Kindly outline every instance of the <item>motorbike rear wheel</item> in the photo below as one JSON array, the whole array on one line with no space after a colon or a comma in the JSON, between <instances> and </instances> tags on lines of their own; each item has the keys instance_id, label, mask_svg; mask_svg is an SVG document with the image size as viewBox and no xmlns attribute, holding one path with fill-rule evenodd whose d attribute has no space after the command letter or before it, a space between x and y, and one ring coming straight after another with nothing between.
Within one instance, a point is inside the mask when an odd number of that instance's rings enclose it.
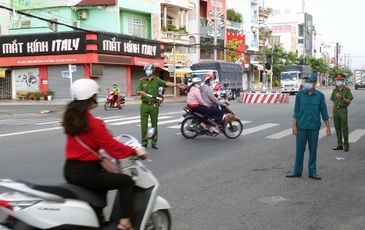
<instances>
[{"instance_id":1,"label":"motorbike rear wheel","mask_svg":"<svg viewBox=\"0 0 365 230\"><path fill-rule=\"evenodd\" d=\"M109 102L105 102L104 104L104 108L107 112L111 107L111 103Z\"/></svg>"},{"instance_id":2,"label":"motorbike rear wheel","mask_svg":"<svg viewBox=\"0 0 365 230\"><path fill-rule=\"evenodd\" d=\"M170 230L171 228L171 216L168 210L159 210L157 211L152 213L147 225L148 226L144 229L147 230L158 230L156 229L163 230Z\"/></svg>"},{"instance_id":3,"label":"motorbike rear wheel","mask_svg":"<svg viewBox=\"0 0 365 230\"><path fill-rule=\"evenodd\" d=\"M234 139L240 136L243 130L243 126L242 122L238 119L234 119L226 124L224 128L223 126L223 132L226 137L232 139Z\"/></svg>"},{"instance_id":4,"label":"motorbike rear wheel","mask_svg":"<svg viewBox=\"0 0 365 230\"><path fill-rule=\"evenodd\" d=\"M198 122L197 118L193 117L187 117L182 121L180 129L181 133L185 138L190 139L194 139L195 137L199 135L200 134L196 131L198 128Z\"/></svg>"}]
</instances>

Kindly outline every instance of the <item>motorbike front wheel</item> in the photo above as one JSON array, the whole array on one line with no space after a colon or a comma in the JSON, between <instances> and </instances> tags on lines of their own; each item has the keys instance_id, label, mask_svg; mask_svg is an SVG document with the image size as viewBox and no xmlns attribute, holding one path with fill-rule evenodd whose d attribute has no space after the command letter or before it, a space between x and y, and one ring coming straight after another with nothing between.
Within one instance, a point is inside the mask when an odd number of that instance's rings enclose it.
<instances>
[{"instance_id":1,"label":"motorbike front wheel","mask_svg":"<svg viewBox=\"0 0 365 230\"><path fill-rule=\"evenodd\" d=\"M234 139L240 136L243 130L243 126L242 122L238 119L231 120L233 121L227 122L227 123L223 129L223 132L226 137L232 139Z\"/></svg>"},{"instance_id":2,"label":"motorbike front wheel","mask_svg":"<svg viewBox=\"0 0 365 230\"><path fill-rule=\"evenodd\" d=\"M197 133L198 125L198 120L194 117L187 117L182 121L180 129L181 133L184 137L188 139L192 139L199 135L198 131Z\"/></svg>"},{"instance_id":3,"label":"motorbike front wheel","mask_svg":"<svg viewBox=\"0 0 365 230\"><path fill-rule=\"evenodd\" d=\"M105 102L104 104L104 108L107 112L108 110L109 108L110 110L111 104L110 102Z\"/></svg>"},{"instance_id":4,"label":"motorbike front wheel","mask_svg":"<svg viewBox=\"0 0 365 230\"><path fill-rule=\"evenodd\" d=\"M163 230L170 230L171 228L171 216L168 210L159 210L157 211L152 213L147 225L148 226L144 229L147 230L158 230L156 229Z\"/></svg>"}]
</instances>

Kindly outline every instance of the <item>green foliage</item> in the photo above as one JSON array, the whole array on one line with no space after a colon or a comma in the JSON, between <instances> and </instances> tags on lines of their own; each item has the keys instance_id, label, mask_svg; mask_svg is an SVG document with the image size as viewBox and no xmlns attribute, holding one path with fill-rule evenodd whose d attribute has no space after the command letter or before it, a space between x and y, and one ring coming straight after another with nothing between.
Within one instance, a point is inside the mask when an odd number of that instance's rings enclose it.
<instances>
[{"instance_id":1,"label":"green foliage","mask_svg":"<svg viewBox=\"0 0 365 230\"><path fill-rule=\"evenodd\" d=\"M161 29L163 32L167 32L168 31L168 27L164 25L163 26L162 24Z\"/></svg>"},{"instance_id":2,"label":"green foliage","mask_svg":"<svg viewBox=\"0 0 365 230\"><path fill-rule=\"evenodd\" d=\"M47 95L50 96L54 96L55 92L55 91L49 89L47 92Z\"/></svg>"},{"instance_id":3,"label":"green foliage","mask_svg":"<svg viewBox=\"0 0 365 230\"><path fill-rule=\"evenodd\" d=\"M178 31L178 29L175 25L169 24L167 24L167 30L169 31L173 31L174 32Z\"/></svg>"},{"instance_id":4,"label":"green foliage","mask_svg":"<svg viewBox=\"0 0 365 230\"><path fill-rule=\"evenodd\" d=\"M327 74L330 70L328 63L323 59L322 58L318 58L318 59L312 56L308 56L310 57L307 57L307 65L309 65L311 67L313 72L323 74Z\"/></svg>"},{"instance_id":5,"label":"green foliage","mask_svg":"<svg viewBox=\"0 0 365 230\"><path fill-rule=\"evenodd\" d=\"M348 78L352 76L352 71L350 69L343 67L334 67L329 69L329 77L333 79L334 79L336 75L341 74L343 74Z\"/></svg>"},{"instance_id":6,"label":"green foliage","mask_svg":"<svg viewBox=\"0 0 365 230\"><path fill-rule=\"evenodd\" d=\"M235 22L237 22L241 23L242 21L242 16L238 11L237 13L234 9L230 8L232 9L227 9L227 20Z\"/></svg>"},{"instance_id":7,"label":"green foliage","mask_svg":"<svg viewBox=\"0 0 365 230\"><path fill-rule=\"evenodd\" d=\"M235 39L230 40L227 44L227 62L235 62L240 59L240 58L244 55L239 52L236 51L242 43L242 41L240 41L234 38Z\"/></svg>"},{"instance_id":8,"label":"green foliage","mask_svg":"<svg viewBox=\"0 0 365 230\"><path fill-rule=\"evenodd\" d=\"M274 86L272 87L276 87L280 86L280 81L278 80L274 80L272 85Z\"/></svg>"}]
</instances>

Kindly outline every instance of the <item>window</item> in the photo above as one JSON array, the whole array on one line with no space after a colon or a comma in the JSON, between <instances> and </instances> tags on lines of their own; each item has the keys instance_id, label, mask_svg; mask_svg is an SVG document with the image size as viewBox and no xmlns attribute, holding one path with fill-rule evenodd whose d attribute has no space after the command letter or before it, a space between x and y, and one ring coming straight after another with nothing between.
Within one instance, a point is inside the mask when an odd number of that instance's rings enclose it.
<instances>
[{"instance_id":1,"label":"window","mask_svg":"<svg viewBox=\"0 0 365 230\"><path fill-rule=\"evenodd\" d=\"M173 25L173 18L171 16L167 15L166 17L166 21L167 25ZM162 13L161 18L161 25L164 25L164 17Z\"/></svg>"},{"instance_id":2,"label":"window","mask_svg":"<svg viewBox=\"0 0 365 230\"><path fill-rule=\"evenodd\" d=\"M271 39L271 44L274 45L279 45L280 43L280 36L272 36Z\"/></svg>"},{"instance_id":3,"label":"window","mask_svg":"<svg viewBox=\"0 0 365 230\"><path fill-rule=\"evenodd\" d=\"M29 20L25 20L21 21L21 28L31 28L31 21Z\"/></svg>"},{"instance_id":4,"label":"window","mask_svg":"<svg viewBox=\"0 0 365 230\"><path fill-rule=\"evenodd\" d=\"M128 34L134 36L145 38L149 37L148 36L147 29L147 21L145 18L137 17L128 17Z\"/></svg>"},{"instance_id":5,"label":"window","mask_svg":"<svg viewBox=\"0 0 365 230\"><path fill-rule=\"evenodd\" d=\"M304 28L303 24L299 25L298 26L298 35L302 37L304 34Z\"/></svg>"},{"instance_id":6,"label":"window","mask_svg":"<svg viewBox=\"0 0 365 230\"><path fill-rule=\"evenodd\" d=\"M194 36L190 36L189 39L189 43L190 45L188 51L190 53L196 53L196 38Z\"/></svg>"}]
</instances>

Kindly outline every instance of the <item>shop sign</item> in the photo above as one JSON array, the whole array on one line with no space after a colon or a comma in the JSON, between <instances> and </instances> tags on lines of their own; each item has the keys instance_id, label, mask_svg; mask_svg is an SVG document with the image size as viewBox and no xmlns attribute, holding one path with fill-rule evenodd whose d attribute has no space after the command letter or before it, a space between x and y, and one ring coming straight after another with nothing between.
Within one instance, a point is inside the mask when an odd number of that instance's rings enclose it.
<instances>
[{"instance_id":1,"label":"shop sign","mask_svg":"<svg viewBox=\"0 0 365 230\"><path fill-rule=\"evenodd\" d=\"M129 39L125 37L121 37L99 34L98 37L98 52L101 53L121 55L132 56L151 58L161 58L161 49L159 43L153 43L145 41Z\"/></svg>"},{"instance_id":2,"label":"shop sign","mask_svg":"<svg viewBox=\"0 0 365 230\"><path fill-rule=\"evenodd\" d=\"M176 56L176 61L175 63L186 63L188 59L188 55L186 54L177 53ZM164 63L166 64L170 64L174 63L174 56L173 53L166 53L165 51L164 56Z\"/></svg>"},{"instance_id":3,"label":"shop sign","mask_svg":"<svg viewBox=\"0 0 365 230\"><path fill-rule=\"evenodd\" d=\"M70 54L85 53L86 49L86 34L83 32L67 32L65 33L39 34L29 35L4 36L0 36L0 56L26 56L47 55Z\"/></svg>"}]
</instances>

